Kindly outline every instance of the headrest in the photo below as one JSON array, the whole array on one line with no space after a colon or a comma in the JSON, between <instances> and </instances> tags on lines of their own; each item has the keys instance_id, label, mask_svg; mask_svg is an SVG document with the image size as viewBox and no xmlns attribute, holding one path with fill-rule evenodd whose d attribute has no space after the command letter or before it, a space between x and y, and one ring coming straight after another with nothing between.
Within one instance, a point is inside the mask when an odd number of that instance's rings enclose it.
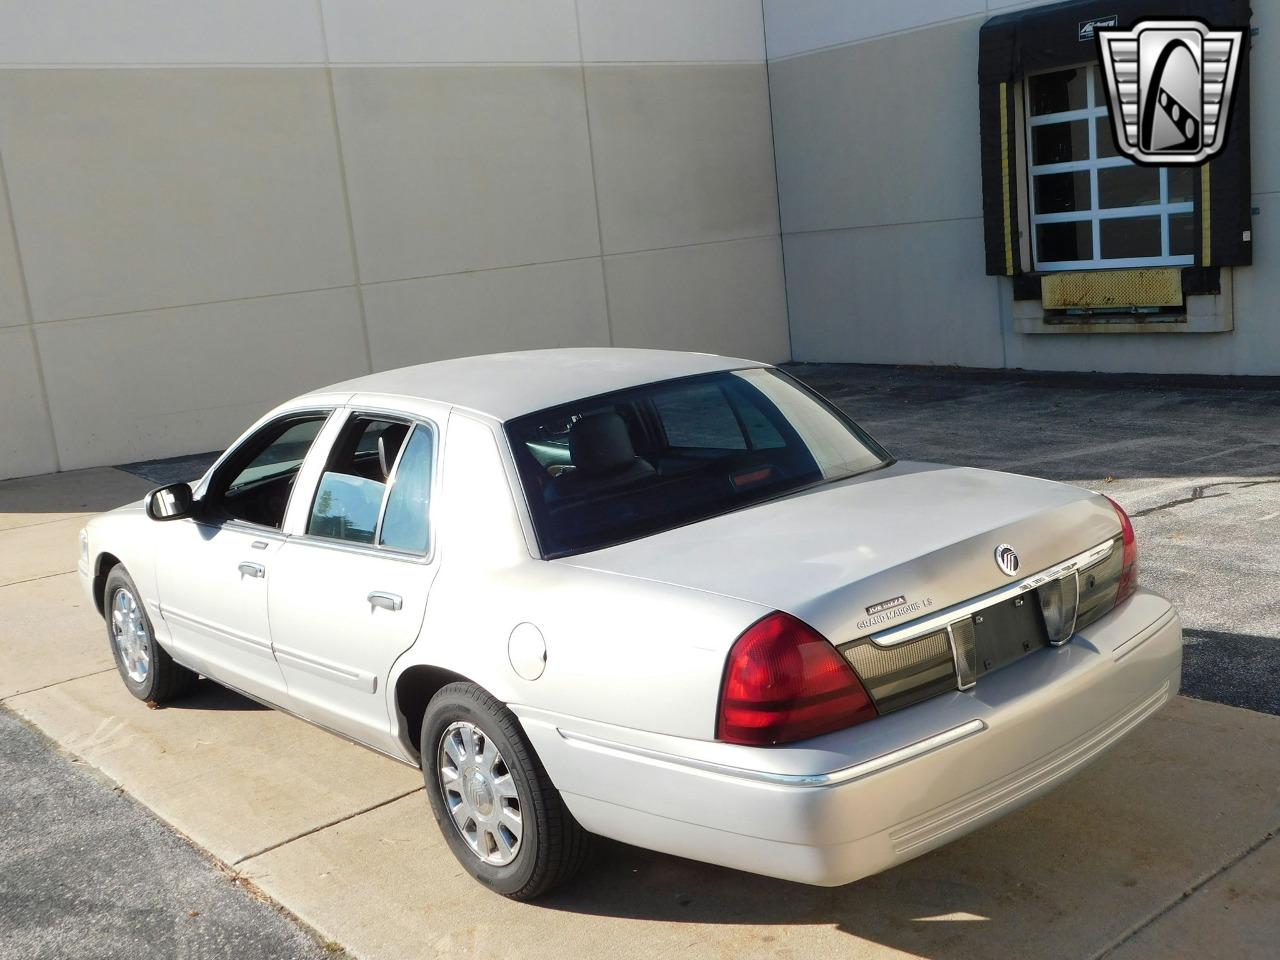
<instances>
[{"instance_id":1,"label":"headrest","mask_svg":"<svg viewBox=\"0 0 1280 960\"><path fill-rule=\"evenodd\" d=\"M391 471L391 457L388 452L384 435L379 435L377 441L377 445L380 469L384 480L388 479Z\"/></svg>"},{"instance_id":2,"label":"headrest","mask_svg":"<svg viewBox=\"0 0 1280 960\"><path fill-rule=\"evenodd\" d=\"M571 460L576 469L587 475L599 475L611 473L631 465L635 462L636 456L626 423L617 413L610 412L591 415L575 421L570 429L569 442Z\"/></svg>"}]
</instances>

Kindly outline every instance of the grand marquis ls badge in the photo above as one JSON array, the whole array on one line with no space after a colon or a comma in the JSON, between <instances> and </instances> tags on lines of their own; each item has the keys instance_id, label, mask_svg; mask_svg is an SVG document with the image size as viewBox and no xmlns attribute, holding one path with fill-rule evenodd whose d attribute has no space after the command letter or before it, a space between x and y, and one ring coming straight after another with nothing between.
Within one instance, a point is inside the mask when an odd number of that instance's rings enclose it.
<instances>
[{"instance_id":1,"label":"grand marquis ls badge","mask_svg":"<svg viewBox=\"0 0 1280 960\"><path fill-rule=\"evenodd\" d=\"M995 551L995 559L997 564L1004 573L1009 576L1014 576L1018 571L1020 564L1019 558L1015 550L1008 544L1000 544Z\"/></svg>"},{"instance_id":2,"label":"grand marquis ls badge","mask_svg":"<svg viewBox=\"0 0 1280 960\"><path fill-rule=\"evenodd\" d=\"M1117 149L1138 163L1166 165L1202 163L1223 150L1243 37L1243 30L1214 30L1196 20L1145 20L1128 30L1097 28L1096 33Z\"/></svg>"}]
</instances>

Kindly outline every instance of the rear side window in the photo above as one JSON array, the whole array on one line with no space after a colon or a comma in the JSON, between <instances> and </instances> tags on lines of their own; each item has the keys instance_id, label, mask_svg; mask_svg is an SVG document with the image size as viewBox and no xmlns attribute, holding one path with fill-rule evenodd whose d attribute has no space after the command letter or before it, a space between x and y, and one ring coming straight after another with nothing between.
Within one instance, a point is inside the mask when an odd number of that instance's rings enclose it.
<instances>
[{"instance_id":1,"label":"rear side window","mask_svg":"<svg viewBox=\"0 0 1280 960\"><path fill-rule=\"evenodd\" d=\"M590 398L511 421L506 427L544 557L555 557L584 552L728 512L814 484L841 479L890 462L888 454L848 419L802 385L775 369L755 368L678 379Z\"/></svg>"},{"instance_id":2,"label":"rear side window","mask_svg":"<svg viewBox=\"0 0 1280 960\"><path fill-rule=\"evenodd\" d=\"M433 435L430 427L355 414L337 439L317 488L306 531L311 536L391 549L422 555L427 552L429 495L432 471Z\"/></svg>"}]
</instances>

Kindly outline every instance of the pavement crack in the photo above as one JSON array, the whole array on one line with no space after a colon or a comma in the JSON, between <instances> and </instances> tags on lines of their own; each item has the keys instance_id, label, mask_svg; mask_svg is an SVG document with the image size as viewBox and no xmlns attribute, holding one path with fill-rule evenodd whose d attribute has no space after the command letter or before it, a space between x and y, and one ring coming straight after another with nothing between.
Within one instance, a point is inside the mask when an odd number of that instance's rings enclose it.
<instances>
[{"instance_id":1,"label":"pavement crack","mask_svg":"<svg viewBox=\"0 0 1280 960\"><path fill-rule=\"evenodd\" d=\"M1193 487L1190 495L1148 508L1131 512L1129 517L1134 518L1143 517L1158 512L1204 499L1214 499L1229 495L1237 490L1242 490L1264 485L1280 483L1280 478L1249 481L1223 481L1199 485ZM1210 495L1208 491L1217 487L1231 487L1232 489Z\"/></svg>"},{"instance_id":2,"label":"pavement crack","mask_svg":"<svg viewBox=\"0 0 1280 960\"><path fill-rule=\"evenodd\" d=\"M1091 960L1102 960L1113 955L1116 951L1143 931L1170 913L1210 883L1247 859L1280 834L1280 824L1277 824L1254 843L1216 869L1204 874L1174 899L1148 916L1093 955Z\"/></svg>"},{"instance_id":3,"label":"pavement crack","mask_svg":"<svg viewBox=\"0 0 1280 960\"><path fill-rule=\"evenodd\" d=\"M60 576L64 576L70 573L74 573L77 571L74 569L64 571L60 571L26 579L7 582L0 585L0 589L13 586L29 583Z\"/></svg>"},{"instance_id":4,"label":"pavement crack","mask_svg":"<svg viewBox=\"0 0 1280 960\"><path fill-rule=\"evenodd\" d=\"M45 690L65 684L106 673L115 672L115 667L107 667L92 672L42 685L31 689L18 691L0 698L1 704L25 695Z\"/></svg>"},{"instance_id":5,"label":"pavement crack","mask_svg":"<svg viewBox=\"0 0 1280 960\"><path fill-rule=\"evenodd\" d=\"M231 867L238 868L241 864L299 840L353 819L422 791L425 787L417 787L321 824L263 848L240 857L231 862Z\"/></svg>"}]
</instances>

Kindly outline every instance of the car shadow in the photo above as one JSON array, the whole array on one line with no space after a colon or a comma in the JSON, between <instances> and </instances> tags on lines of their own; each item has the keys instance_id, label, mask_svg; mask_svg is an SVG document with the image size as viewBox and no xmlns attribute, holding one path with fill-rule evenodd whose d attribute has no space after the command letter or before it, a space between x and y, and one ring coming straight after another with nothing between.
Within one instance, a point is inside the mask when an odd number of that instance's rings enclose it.
<instances>
[{"instance_id":1,"label":"car shadow","mask_svg":"<svg viewBox=\"0 0 1280 960\"><path fill-rule=\"evenodd\" d=\"M862 942L868 955L878 946L892 948L893 955L955 960L1002 957L1091 956L1106 942L1106 936L1095 925L1067 915L1067 904L1057 904L1046 886L1002 869L994 876L972 866L1001 840L1000 824L882 874L841 887L820 888L743 873L607 842L589 876L538 904L542 908L610 918L690 925L690 942L732 935L735 956L774 956L789 949L807 955L801 943L813 935L797 927L828 927ZM1067 876L1074 885L1089 884L1091 897L1106 896L1107 888L1084 867ZM1055 949L1048 949L1040 938L1046 928L1054 930ZM1120 893L1132 891L1120 877L1110 879ZM705 926L739 928L722 933L695 929ZM854 947L848 956L865 955Z\"/></svg>"},{"instance_id":2,"label":"car shadow","mask_svg":"<svg viewBox=\"0 0 1280 960\"><path fill-rule=\"evenodd\" d=\"M265 711L271 709L255 700L221 685L205 677L201 677L191 692L181 698L165 704L161 709L192 711L219 712L231 711L238 712Z\"/></svg>"},{"instance_id":3,"label":"car shadow","mask_svg":"<svg viewBox=\"0 0 1280 960\"><path fill-rule=\"evenodd\" d=\"M1041 798L976 831L895 868L842 887L821 888L762 877L612 843L573 884L537 902L540 908L595 917L682 925L667 943L698 945L697 953L738 957L830 955L856 957L906 956L942 960L1098 957L1160 915L1274 829L1274 754L1255 716L1178 699L1102 757ZM835 930L849 937L846 947L814 927Z\"/></svg>"}]
</instances>

